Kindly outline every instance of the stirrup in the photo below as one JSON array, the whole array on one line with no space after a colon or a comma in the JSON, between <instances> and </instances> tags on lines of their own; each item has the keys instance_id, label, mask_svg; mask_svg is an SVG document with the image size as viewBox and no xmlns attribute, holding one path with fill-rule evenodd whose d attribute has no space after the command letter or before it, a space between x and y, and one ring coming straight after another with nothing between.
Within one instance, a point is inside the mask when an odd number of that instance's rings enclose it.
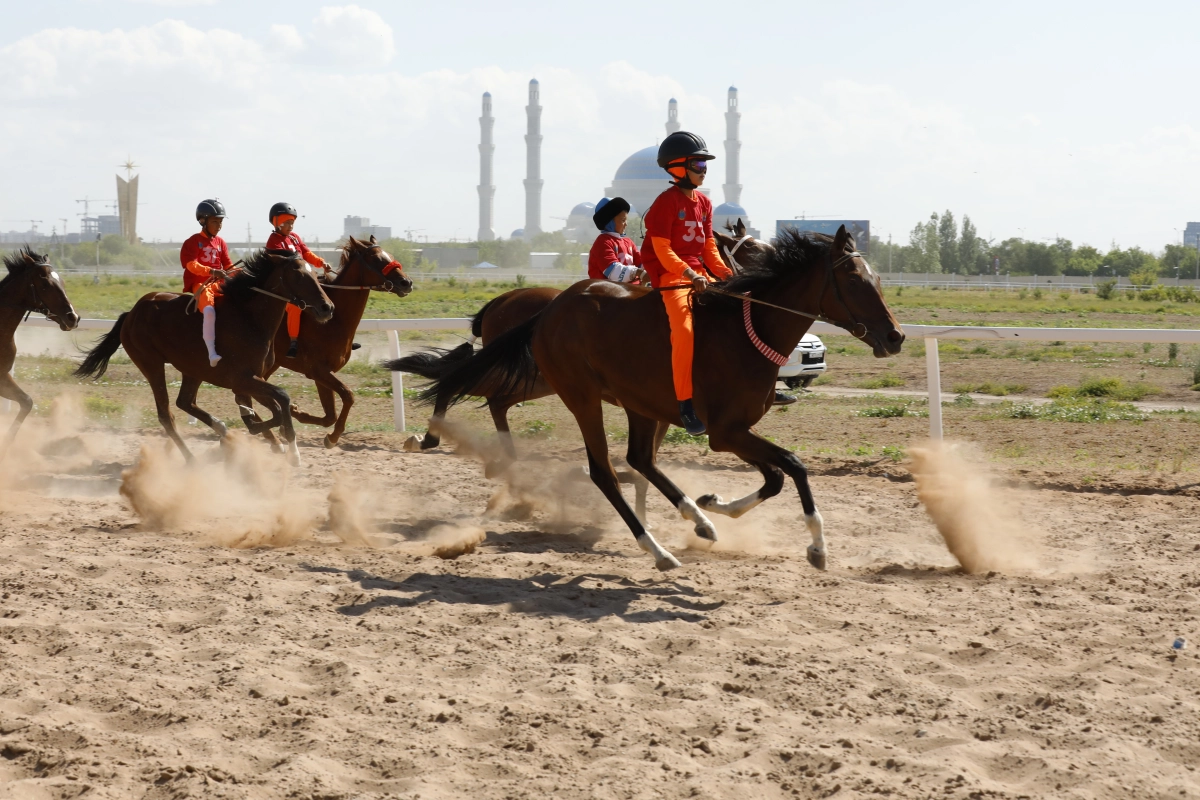
<instances>
[{"instance_id":1,"label":"stirrup","mask_svg":"<svg viewBox=\"0 0 1200 800\"><path fill-rule=\"evenodd\" d=\"M289 348L286 354L286 358L296 358L298 354L298 340L293 338L290 342Z\"/></svg>"},{"instance_id":2,"label":"stirrup","mask_svg":"<svg viewBox=\"0 0 1200 800\"><path fill-rule=\"evenodd\" d=\"M693 405L692 400L688 399L680 402L680 415L683 426L688 434L695 436L706 433L706 427L696 414Z\"/></svg>"}]
</instances>

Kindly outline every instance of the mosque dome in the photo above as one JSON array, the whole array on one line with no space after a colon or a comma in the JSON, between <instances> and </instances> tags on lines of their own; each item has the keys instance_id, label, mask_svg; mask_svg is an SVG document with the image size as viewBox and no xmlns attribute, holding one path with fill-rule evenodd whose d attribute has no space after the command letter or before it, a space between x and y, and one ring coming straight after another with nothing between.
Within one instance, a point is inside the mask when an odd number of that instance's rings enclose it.
<instances>
[{"instance_id":1,"label":"mosque dome","mask_svg":"<svg viewBox=\"0 0 1200 800\"><path fill-rule=\"evenodd\" d=\"M744 219L747 215L746 211L740 204L727 202L721 204L714 209L714 216L718 215L733 216L742 216Z\"/></svg>"},{"instance_id":2,"label":"mosque dome","mask_svg":"<svg viewBox=\"0 0 1200 800\"><path fill-rule=\"evenodd\" d=\"M639 150L624 160L615 173L614 180L645 180L664 181L668 180L665 172L657 165L657 158L658 146L653 146Z\"/></svg>"},{"instance_id":3,"label":"mosque dome","mask_svg":"<svg viewBox=\"0 0 1200 800\"><path fill-rule=\"evenodd\" d=\"M513 231L510 236L510 239L522 239L524 236L524 228L518 228Z\"/></svg>"},{"instance_id":4,"label":"mosque dome","mask_svg":"<svg viewBox=\"0 0 1200 800\"><path fill-rule=\"evenodd\" d=\"M575 217L580 216L589 218L595 213L595 205L590 202L582 202L573 207L568 217Z\"/></svg>"}]
</instances>

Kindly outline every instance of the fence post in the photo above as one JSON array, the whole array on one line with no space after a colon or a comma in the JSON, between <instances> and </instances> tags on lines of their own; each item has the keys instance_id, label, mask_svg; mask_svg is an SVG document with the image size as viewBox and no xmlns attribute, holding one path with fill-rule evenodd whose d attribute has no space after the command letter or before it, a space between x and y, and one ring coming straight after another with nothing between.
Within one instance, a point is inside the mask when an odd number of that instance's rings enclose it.
<instances>
[{"instance_id":1,"label":"fence post","mask_svg":"<svg viewBox=\"0 0 1200 800\"><path fill-rule=\"evenodd\" d=\"M396 431L403 432L406 426L405 421L405 412L402 373L398 371L392 371L392 382L394 413L394 427ZM394 360L401 357L398 332L395 328L387 331L389 346L389 358Z\"/></svg>"},{"instance_id":2,"label":"fence post","mask_svg":"<svg viewBox=\"0 0 1200 800\"><path fill-rule=\"evenodd\" d=\"M938 338L925 338L929 414L930 424L930 438L935 441L941 441L943 437L939 355L938 350Z\"/></svg>"}]
</instances>

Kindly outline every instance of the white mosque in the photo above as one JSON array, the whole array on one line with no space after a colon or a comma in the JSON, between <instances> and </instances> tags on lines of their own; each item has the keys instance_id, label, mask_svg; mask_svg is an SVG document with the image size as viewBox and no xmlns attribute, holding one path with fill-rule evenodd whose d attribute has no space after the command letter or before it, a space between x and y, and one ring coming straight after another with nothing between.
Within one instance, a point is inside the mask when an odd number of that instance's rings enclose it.
<instances>
[{"instance_id":1,"label":"white mosque","mask_svg":"<svg viewBox=\"0 0 1200 800\"><path fill-rule=\"evenodd\" d=\"M657 164L658 144L637 151L624 160L617 169L610 186L603 189L606 197L624 197L631 205L633 214L641 215L670 184L668 175ZM727 94L725 158L724 202L714 208L713 228L723 230L727 223L734 224L740 217L752 235L759 237L741 203L740 162L741 142L739 138L740 116L737 88L730 86ZM540 149L541 143L539 89L537 80L530 81L530 105L526 108L528 120L527 149L526 212L525 228L513 231L513 238L532 239L532 231L540 231L541 191ZM481 132L480 239L493 238L491 198L495 192L492 185L491 96L485 93ZM591 243L598 233L592 221L594 202L586 201L573 206L563 232L569 240ZM680 130L678 103L673 97L668 104L668 116L665 126L667 134ZM711 189L706 187L699 190L711 196Z\"/></svg>"}]
</instances>

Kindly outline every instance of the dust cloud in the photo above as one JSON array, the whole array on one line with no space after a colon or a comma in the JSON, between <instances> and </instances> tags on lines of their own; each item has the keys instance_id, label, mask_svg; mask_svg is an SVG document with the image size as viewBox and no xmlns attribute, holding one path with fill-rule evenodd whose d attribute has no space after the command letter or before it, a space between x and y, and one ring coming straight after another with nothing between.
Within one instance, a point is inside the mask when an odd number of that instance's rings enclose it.
<instances>
[{"instance_id":1,"label":"dust cloud","mask_svg":"<svg viewBox=\"0 0 1200 800\"><path fill-rule=\"evenodd\" d=\"M1028 530L1017 519L1011 496L1002 497L992 478L976 460L967 458L967 448L962 444L930 442L920 447L910 448L911 469L916 485L918 499L934 522L948 549L968 573L1027 571L1038 566L1034 543Z\"/></svg>"}]
</instances>

